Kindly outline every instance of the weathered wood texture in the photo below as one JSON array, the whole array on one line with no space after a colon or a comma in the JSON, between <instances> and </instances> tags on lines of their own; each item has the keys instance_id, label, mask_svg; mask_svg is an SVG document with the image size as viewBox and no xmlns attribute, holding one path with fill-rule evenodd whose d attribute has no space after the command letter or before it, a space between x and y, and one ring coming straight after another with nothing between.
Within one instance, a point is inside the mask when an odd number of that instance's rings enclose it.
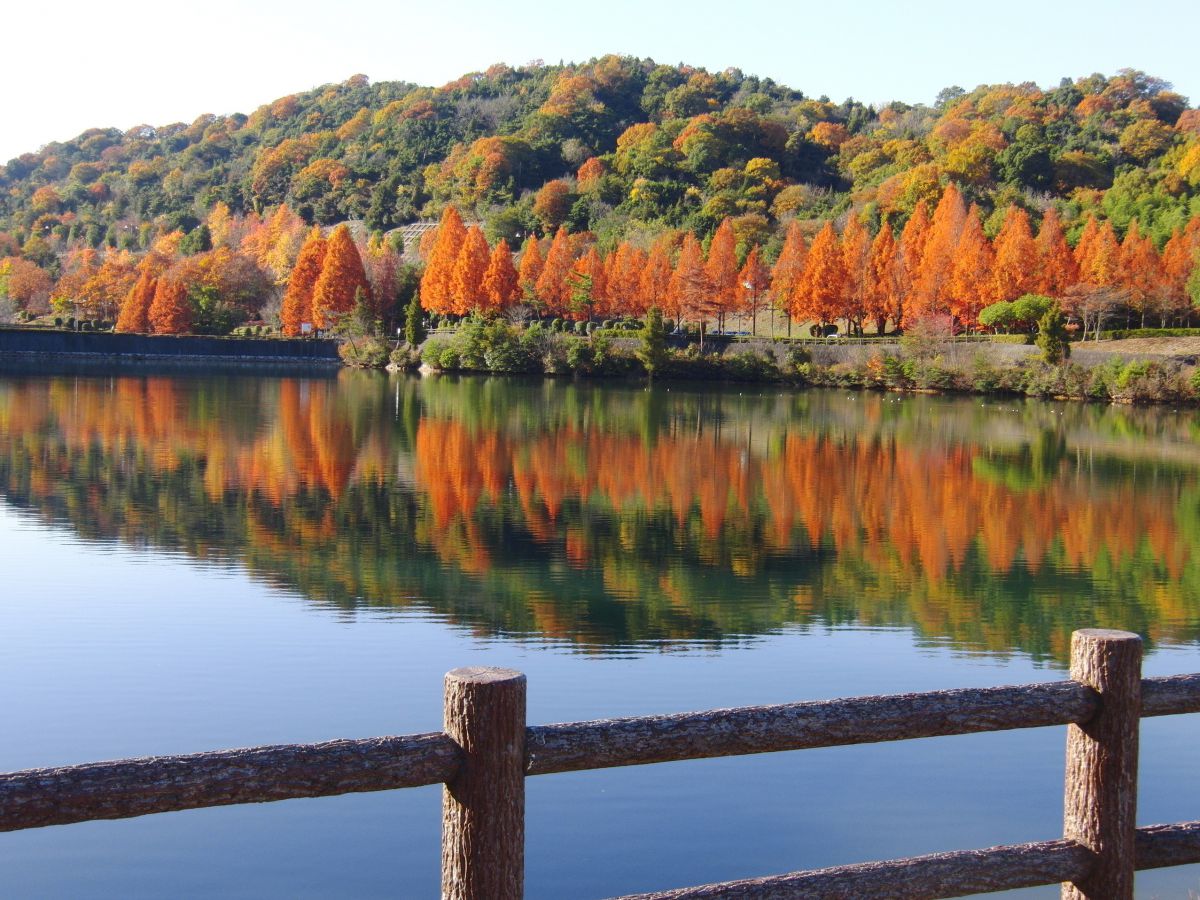
<instances>
[{"instance_id":1,"label":"weathered wood texture","mask_svg":"<svg viewBox=\"0 0 1200 900\"><path fill-rule=\"evenodd\" d=\"M1085 876L1095 859L1087 849L1065 839L1037 843L943 853L898 860L851 865L629 896L620 900L857 900L870 897L874 900L928 900L1050 884Z\"/></svg>"},{"instance_id":2,"label":"weathered wood texture","mask_svg":"<svg viewBox=\"0 0 1200 900\"><path fill-rule=\"evenodd\" d=\"M702 712L557 724L528 729L526 774L534 775L670 761L994 731L1086 721L1096 713L1099 702L1095 691L1067 680L1047 684L854 698L771 706L722 709Z\"/></svg>"},{"instance_id":3,"label":"weathered wood texture","mask_svg":"<svg viewBox=\"0 0 1200 900\"><path fill-rule=\"evenodd\" d=\"M1135 862L1134 853L1139 723L1141 710L1141 639L1133 633L1090 628L1073 633L1070 674L1073 681L1093 687L1100 695L1101 710L1087 722L1068 726L1064 806L1064 837L1090 849L1097 856L1096 866L1084 877L1064 883L1061 896L1066 900L1133 900Z\"/></svg>"},{"instance_id":4,"label":"weathered wood texture","mask_svg":"<svg viewBox=\"0 0 1200 900\"><path fill-rule=\"evenodd\" d=\"M1200 863L1200 821L1150 826L1137 829L1135 841L1136 869L1141 870Z\"/></svg>"},{"instance_id":5,"label":"weathered wood texture","mask_svg":"<svg viewBox=\"0 0 1200 900\"><path fill-rule=\"evenodd\" d=\"M457 770L462 755L456 744L441 732L431 734L227 750L182 756L166 756L21 771L0 776L0 832L101 819L114 819L196 808L413 787L443 782Z\"/></svg>"},{"instance_id":6,"label":"weathered wood texture","mask_svg":"<svg viewBox=\"0 0 1200 900\"><path fill-rule=\"evenodd\" d=\"M1149 678L1142 680L1142 717L1148 717L1193 713L1200 712L1200 674L1181 675Z\"/></svg>"},{"instance_id":7,"label":"weathered wood texture","mask_svg":"<svg viewBox=\"0 0 1200 900\"><path fill-rule=\"evenodd\" d=\"M455 777L448 781L443 789L442 900L520 900L523 892L524 858L524 769L526 725L526 680L524 674L506 669L474 667L452 670L445 677L444 715L446 732L463 750L463 763Z\"/></svg>"}]
</instances>

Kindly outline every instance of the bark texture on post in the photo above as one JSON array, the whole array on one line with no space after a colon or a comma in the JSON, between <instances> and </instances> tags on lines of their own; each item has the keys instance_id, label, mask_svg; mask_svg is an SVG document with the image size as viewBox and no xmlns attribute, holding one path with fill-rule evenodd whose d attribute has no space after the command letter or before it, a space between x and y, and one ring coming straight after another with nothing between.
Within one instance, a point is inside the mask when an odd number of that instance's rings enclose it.
<instances>
[{"instance_id":1,"label":"bark texture on post","mask_svg":"<svg viewBox=\"0 0 1200 900\"><path fill-rule=\"evenodd\" d=\"M526 719L526 680L524 674L508 669L474 667L451 670L445 677L444 730L463 750L463 762L456 776L443 788L442 900L520 900L523 893L524 855L524 768Z\"/></svg>"},{"instance_id":2,"label":"bark texture on post","mask_svg":"<svg viewBox=\"0 0 1200 900\"><path fill-rule=\"evenodd\" d=\"M1137 635L1121 631L1089 629L1073 633L1070 678L1096 690L1101 698L1101 711L1087 723L1068 726L1064 811L1064 838L1075 841L1095 853L1097 862L1087 877L1062 885L1063 900L1129 900L1133 898L1138 741L1141 698L1140 668L1143 643Z\"/></svg>"}]
</instances>

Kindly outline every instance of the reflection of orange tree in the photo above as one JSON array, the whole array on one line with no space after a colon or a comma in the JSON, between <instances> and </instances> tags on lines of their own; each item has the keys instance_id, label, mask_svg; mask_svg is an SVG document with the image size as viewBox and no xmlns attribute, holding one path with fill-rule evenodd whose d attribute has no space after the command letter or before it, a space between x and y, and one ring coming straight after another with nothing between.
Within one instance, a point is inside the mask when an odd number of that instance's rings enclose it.
<instances>
[{"instance_id":1,"label":"reflection of orange tree","mask_svg":"<svg viewBox=\"0 0 1200 900\"><path fill-rule=\"evenodd\" d=\"M253 572L336 602L422 603L487 630L540 634L596 643L754 634L809 620L914 626L923 634L997 652L1018 647L1062 659L1070 629L1084 623L1136 627L1157 639L1193 639L1200 614L1200 494L1195 466L1158 479L1158 465L1110 463L1102 478L1086 466L1047 432L1008 421L1017 439L980 444L953 433L954 417L975 415L970 406L947 406L946 432L931 431L920 406L898 418L875 398L863 398L856 415L807 394L793 406L764 405L722 416L721 399L595 392L549 403L541 387L522 393L491 385L493 403L478 404L477 384L394 382L347 372L337 380L167 379L31 379L0 384L0 483L10 501L31 504L89 534L182 547L200 557L240 556ZM1088 425L1088 435L1114 433L1109 419ZM1144 432L1164 425L1127 413Z\"/></svg>"}]
</instances>

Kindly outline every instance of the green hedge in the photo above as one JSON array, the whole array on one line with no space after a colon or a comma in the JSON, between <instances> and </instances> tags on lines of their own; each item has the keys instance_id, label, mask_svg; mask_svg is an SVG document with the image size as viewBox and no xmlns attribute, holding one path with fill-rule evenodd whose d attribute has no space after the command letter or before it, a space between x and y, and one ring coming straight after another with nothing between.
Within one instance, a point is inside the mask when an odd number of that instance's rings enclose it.
<instances>
[{"instance_id":1,"label":"green hedge","mask_svg":"<svg viewBox=\"0 0 1200 900\"><path fill-rule=\"evenodd\" d=\"M1200 328L1139 328L1135 329L1124 329L1101 331L1101 340L1116 340L1132 338L1169 337L1191 337L1200 336Z\"/></svg>"}]
</instances>

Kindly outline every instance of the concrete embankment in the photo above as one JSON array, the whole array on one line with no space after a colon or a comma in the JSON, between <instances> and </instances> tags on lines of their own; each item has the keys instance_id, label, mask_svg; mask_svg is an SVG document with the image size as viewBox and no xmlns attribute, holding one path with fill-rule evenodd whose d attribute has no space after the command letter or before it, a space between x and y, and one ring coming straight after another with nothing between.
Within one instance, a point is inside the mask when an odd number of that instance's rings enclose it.
<instances>
[{"instance_id":1,"label":"concrete embankment","mask_svg":"<svg viewBox=\"0 0 1200 900\"><path fill-rule=\"evenodd\" d=\"M25 328L0 328L0 363L17 365L44 360L131 363L145 362L173 366L220 366L320 368L341 366L336 342L329 340L298 340L159 335L121 334L102 332L80 332Z\"/></svg>"}]
</instances>

